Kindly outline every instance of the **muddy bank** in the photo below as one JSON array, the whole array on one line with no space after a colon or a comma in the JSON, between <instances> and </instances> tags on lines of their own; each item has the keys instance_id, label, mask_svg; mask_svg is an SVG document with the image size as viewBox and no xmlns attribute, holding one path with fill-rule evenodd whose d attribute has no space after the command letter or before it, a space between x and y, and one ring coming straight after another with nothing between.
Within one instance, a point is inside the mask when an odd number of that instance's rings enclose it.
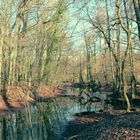
<instances>
[{"instance_id":1,"label":"muddy bank","mask_svg":"<svg viewBox=\"0 0 140 140\"><path fill-rule=\"evenodd\" d=\"M93 113L84 112L80 114L76 114L74 120L70 122L69 123L66 130L64 134L64 138L61 140L139 140L140 138L140 113L138 112L136 112L126 113L125 110L113 110L115 111L107 112L96 112L98 113L92 112Z\"/></svg>"},{"instance_id":2,"label":"muddy bank","mask_svg":"<svg viewBox=\"0 0 140 140\"><path fill-rule=\"evenodd\" d=\"M64 91L63 88L57 87L41 86L37 87L34 94L33 92L34 92L31 88L27 87L13 87L9 86L7 89L6 93L7 95L7 100L6 102L1 94L0 96L0 116L4 116L10 114L11 112L11 107L12 109L13 110L20 109L25 107L29 105L30 104L35 103L39 101L44 101L50 98L56 97L61 95ZM8 102L9 106L6 103L7 101ZM10 108L8 107L10 106Z\"/></svg>"}]
</instances>

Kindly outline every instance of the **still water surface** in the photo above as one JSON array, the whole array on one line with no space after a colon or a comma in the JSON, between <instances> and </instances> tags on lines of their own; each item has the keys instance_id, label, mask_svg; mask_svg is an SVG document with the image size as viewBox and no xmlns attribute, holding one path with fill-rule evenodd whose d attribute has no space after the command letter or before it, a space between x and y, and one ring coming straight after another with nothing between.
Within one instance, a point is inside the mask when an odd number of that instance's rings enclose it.
<instances>
[{"instance_id":1,"label":"still water surface","mask_svg":"<svg viewBox=\"0 0 140 140\"><path fill-rule=\"evenodd\" d=\"M65 130L67 125L70 120L74 119L74 115L75 113L79 113L85 111L97 111L102 109L102 110L106 109L106 106L104 102L90 103L84 104L84 102L82 105L80 101L79 103L79 99L72 97L58 97L54 99L51 99L46 102L39 103L35 105L29 106L25 109L24 110L16 111L16 113L13 113L11 117L6 117L0 118L0 140L57 140L62 139L62 134Z\"/></svg>"}]
</instances>

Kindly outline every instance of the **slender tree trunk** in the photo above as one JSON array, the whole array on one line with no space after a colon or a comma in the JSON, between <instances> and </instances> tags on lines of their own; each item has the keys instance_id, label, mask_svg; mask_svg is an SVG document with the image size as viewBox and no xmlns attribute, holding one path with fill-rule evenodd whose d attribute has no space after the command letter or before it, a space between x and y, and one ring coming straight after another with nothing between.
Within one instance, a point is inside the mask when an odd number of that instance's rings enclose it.
<instances>
[{"instance_id":1,"label":"slender tree trunk","mask_svg":"<svg viewBox=\"0 0 140 140\"><path fill-rule=\"evenodd\" d=\"M79 82L81 83L85 82L83 81L82 70L82 65L80 61L80 65L79 76Z\"/></svg>"},{"instance_id":2,"label":"slender tree trunk","mask_svg":"<svg viewBox=\"0 0 140 140\"><path fill-rule=\"evenodd\" d=\"M122 87L121 82L121 73L120 58L120 31L119 18L117 14L117 7L115 11L116 11L116 30L117 28L116 33L117 41L116 45L117 49L117 60L115 64L116 64L116 81L115 79L116 87L116 91L114 91L118 94L122 93L121 92L121 85Z\"/></svg>"},{"instance_id":3,"label":"slender tree trunk","mask_svg":"<svg viewBox=\"0 0 140 140\"><path fill-rule=\"evenodd\" d=\"M123 61L122 64L122 77L120 78L122 78L123 92L124 96L127 106L126 111L129 112L130 112L131 107L129 99L127 95L127 85L125 77L125 61Z\"/></svg>"},{"instance_id":4,"label":"slender tree trunk","mask_svg":"<svg viewBox=\"0 0 140 140\"><path fill-rule=\"evenodd\" d=\"M127 47L125 51L124 56L122 59L122 65L121 70L122 72L121 77L123 88L123 92L124 98L127 104L127 106L126 110L129 112L131 108L129 99L127 93L127 85L125 77L125 73L126 61L128 54L128 52L131 46L131 34L129 25L128 16L126 2L127 1L123 0L123 2L126 18L126 28L120 16L120 8L121 10L120 6L121 2L120 4L120 0L116 0L116 12L119 22L120 25L126 34L127 38Z\"/></svg>"},{"instance_id":5,"label":"slender tree trunk","mask_svg":"<svg viewBox=\"0 0 140 140\"><path fill-rule=\"evenodd\" d=\"M139 36L138 34L139 38L140 41L140 0L133 0L133 4L136 17L137 24L138 28L138 32Z\"/></svg>"},{"instance_id":6,"label":"slender tree trunk","mask_svg":"<svg viewBox=\"0 0 140 140\"><path fill-rule=\"evenodd\" d=\"M133 54L132 45L129 50L129 58L130 60L129 59L130 63L131 79L131 84L130 82L131 86L131 98L134 99L135 97L136 92L137 94L137 82L135 74L134 65L134 58Z\"/></svg>"}]
</instances>

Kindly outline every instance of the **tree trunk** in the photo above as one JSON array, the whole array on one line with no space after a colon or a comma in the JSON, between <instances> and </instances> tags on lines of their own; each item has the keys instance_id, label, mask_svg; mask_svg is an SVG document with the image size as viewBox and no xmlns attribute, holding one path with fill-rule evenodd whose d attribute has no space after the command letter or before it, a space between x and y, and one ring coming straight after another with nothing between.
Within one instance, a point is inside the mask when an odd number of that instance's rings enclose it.
<instances>
[{"instance_id":1,"label":"tree trunk","mask_svg":"<svg viewBox=\"0 0 140 140\"><path fill-rule=\"evenodd\" d=\"M128 111L129 113L131 108L129 99L127 95L127 85L125 77L125 61L123 61L122 64L122 74L121 78L122 78L123 92L124 98L126 102L127 106L126 109L127 113Z\"/></svg>"},{"instance_id":2,"label":"tree trunk","mask_svg":"<svg viewBox=\"0 0 140 140\"><path fill-rule=\"evenodd\" d=\"M138 28L138 33L139 39L140 41L140 0L133 0L133 4L136 17L137 24Z\"/></svg>"}]
</instances>

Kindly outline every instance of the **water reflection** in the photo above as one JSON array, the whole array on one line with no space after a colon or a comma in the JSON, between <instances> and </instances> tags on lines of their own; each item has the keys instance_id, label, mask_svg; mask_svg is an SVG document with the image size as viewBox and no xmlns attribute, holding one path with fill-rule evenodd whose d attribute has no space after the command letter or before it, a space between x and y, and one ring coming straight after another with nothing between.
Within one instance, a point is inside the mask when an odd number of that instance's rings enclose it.
<instances>
[{"instance_id":1,"label":"water reflection","mask_svg":"<svg viewBox=\"0 0 140 140\"><path fill-rule=\"evenodd\" d=\"M79 113L83 111L92 111L103 110L105 106L105 102L90 103L89 105L89 103L85 105L80 102L79 103L79 99L72 97L58 97L60 98L52 99L45 103L37 103L36 105L32 106L27 106L26 109L18 111L10 117L0 118L0 139L3 140L59 140L61 137L61 135L64 131L68 122L72 119L73 119L73 115L76 113Z\"/></svg>"}]
</instances>

